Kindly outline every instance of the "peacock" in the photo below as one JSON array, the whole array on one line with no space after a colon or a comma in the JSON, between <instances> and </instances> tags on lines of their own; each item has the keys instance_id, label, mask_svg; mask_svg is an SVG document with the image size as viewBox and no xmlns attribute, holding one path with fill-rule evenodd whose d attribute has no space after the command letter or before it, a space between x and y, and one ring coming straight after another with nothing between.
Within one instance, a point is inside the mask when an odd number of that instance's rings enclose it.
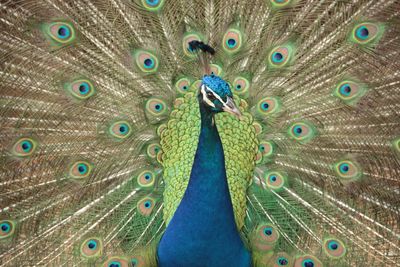
<instances>
[{"instance_id":1,"label":"peacock","mask_svg":"<svg viewBox=\"0 0 400 267\"><path fill-rule=\"evenodd\" d=\"M3 0L0 4L0 50L1 58L0 81L0 266L209 267L291 267L400 266L400 1L395 0L74 0Z\"/></svg>"}]
</instances>

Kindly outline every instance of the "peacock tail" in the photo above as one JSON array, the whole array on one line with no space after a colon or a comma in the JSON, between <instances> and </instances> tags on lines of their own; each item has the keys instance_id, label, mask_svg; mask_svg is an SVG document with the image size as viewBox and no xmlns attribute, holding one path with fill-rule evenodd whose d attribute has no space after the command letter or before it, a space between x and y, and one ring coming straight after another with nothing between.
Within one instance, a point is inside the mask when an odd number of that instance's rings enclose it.
<instances>
[{"instance_id":1,"label":"peacock tail","mask_svg":"<svg viewBox=\"0 0 400 267\"><path fill-rule=\"evenodd\" d=\"M400 2L396 0L328 0L211 0L207 1L161 0L10 0L0 2L1 101L0 163L0 266L157 266L157 245L180 203L188 184L200 131L200 117L197 96L203 74L197 53L187 44L195 39L208 44L217 51L210 59L210 72L228 82L243 116L239 119L223 112L214 117L224 149L225 167L236 224L244 242L251 252L254 266L283 266L306 267L333 266L400 266Z\"/></svg>"}]
</instances>

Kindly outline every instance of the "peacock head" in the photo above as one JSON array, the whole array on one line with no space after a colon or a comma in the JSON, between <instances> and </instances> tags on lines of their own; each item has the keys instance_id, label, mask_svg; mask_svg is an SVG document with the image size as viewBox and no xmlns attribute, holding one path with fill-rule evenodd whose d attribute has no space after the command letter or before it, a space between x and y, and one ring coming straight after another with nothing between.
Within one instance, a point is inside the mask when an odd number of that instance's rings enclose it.
<instances>
[{"instance_id":1,"label":"peacock head","mask_svg":"<svg viewBox=\"0 0 400 267\"><path fill-rule=\"evenodd\" d=\"M239 118L240 118L241 114L239 110L236 106L233 100L233 95L227 82L221 78L213 74L209 75L204 75L202 80L202 84L200 88L199 97L199 101L208 111L212 113L227 112L232 114Z\"/></svg>"}]
</instances>

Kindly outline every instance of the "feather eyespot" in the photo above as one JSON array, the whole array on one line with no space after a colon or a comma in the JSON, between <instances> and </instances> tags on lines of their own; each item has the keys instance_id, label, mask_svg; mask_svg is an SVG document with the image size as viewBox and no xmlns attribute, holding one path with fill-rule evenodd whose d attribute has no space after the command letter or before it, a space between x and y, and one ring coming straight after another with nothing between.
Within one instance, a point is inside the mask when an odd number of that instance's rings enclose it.
<instances>
[{"instance_id":1,"label":"feather eyespot","mask_svg":"<svg viewBox=\"0 0 400 267\"><path fill-rule=\"evenodd\" d=\"M261 225L257 228L253 242L254 246L258 250L264 251L272 249L275 245L279 238L279 233L276 229L272 224L267 223Z\"/></svg>"},{"instance_id":2,"label":"feather eyespot","mask_svg":"<svg viewBox=\"0 0 400 267\"><path fill-rule=\"evenodd\" d=\"M336 172L337 173L339 177L346 179L351 179L351 180L359 178L361 176L361 172L359 167L354 161L348 160L343 160L338 162L337 162L334 167Z\"/></svg>"},{"instance_id":3,"label":"feather eyespot","mask_svg":"<svg viewBox=\"0 0 400 267\"><path fill-rule=\"evenodd\" d=\"M161 152L161 148L159 144L157 143L152 143L147 146L147 154L151 159L155 159L156 158L158 153Z\"/></svg>"},{"instance_id":4,"label":"feather eyespot","mask_svg":"<svg viewBox=\"0 0 400 267\"><path fill-rule=\"evenodd\" d=\"M137 207L139 212L144 216L149 216L154 208L155 204L155 200L153 198L149 197L145 197L138 202Z\"/></svg>"},{"instance_id":5,"label":"feather eyespot","mask_svg":"<svg viewBox=\"0 0 400 267\"><path fill-rule=\"evenodd\" d=\"M262 153L263 157L270 157L274 152L274 144L270 141L261 141L259 145L259 151Z\"/></svg>"},{"instance_id":6,"label":"feather eyespot","mask_svg":"<svg viewBox=\"0 0 400 267\"><path fill-rule=\"evenodd\" d=\"M210 67L211 75L221 76L219 77L223 76L223 74L222 67L220 65L216 64L210 64Z\"/></svg>"},{"instance_id":7,"label":"feather eyespot","mask_svg":"<svg viewBox=\"0 0 400 267\"><path fill-rule=\"evenodd\" d=\"M167 110L166 105L164 101L158 98L150 98L146 103L146 111L149 113L154 116L159 116L165 114Z\"/></svg>"},{"instance_id":8,"label":"feather eyespot","mask_svg":"<svg viewBox=\"0 0 400 267\"><path fill-rule=\"evenodd\" d=\"M291 0L270 0L270 4L271 3L273 7L277 7L278 8L286 6L289 4L290 4Z\"/></svg>"},{"instance_id":9,"label":"feather eyespot","mask_svg":"<svg viewBox=\"0 0 400 267\"><path fill-rule=\"evenodd\" d=\"M278 253L271 259L270 263L271 263L270 265L274 267L285 266L292 266L292 260L287 253L281 252L279 253Z\"/></svg>"},{"instance_id":10,"label":"feather eyespot","mask_svg":"<svg viewBox=\"0 0 400 267\"><path fill-rule=\"evenodd\" d=\"M188 92L190 88L191 84L191 82L189 78L183 77L184 78L180 78L175 84L175 88L178 89L176 90L182 94L184 94Z\"/></svg>"},{"instance_id":11,"label":"feather eyespot","mask_svg":"<svg viewBox=\"0 0 400 267\"><path fill-rule=\"evenodd\" d=\"M139 50L134 53L136 64L141 71L145 73L153 73L157 71L158 69L159 62L157 57L153 54L147 51L141 50Z\"/></svg>"},{"instance_id":12,"label":"feather eyespot","mask_svg":"<svg viewBox=\"0 0 400 267\"><path fill-rule=\"evenodd\" d=\"M115 257L111 257L104 263L103 267L129 267L129 261L123 257L113 256Z\"/></svg>"},{"instance_id":13,"label":"feather eyespot","mask_svg":"<svg viewBox=\"0 0 400 267\"><path fill-rule=\"evenodd\" d=\"M91 164L85 161L78 161L74 163L73 163L70 168L69 171L69 176L74 179L80 179L85 178L89 176L93 168Z\"/></svg>"},{"instance_id":14,"label":"feather eyespot","mask_svg":"<svg viewBox=\"0 0 400 267\"><path fill-rule=\"evenodd\" d=\"M154 12L160 10L164 4L164 0L142 0L142 4L146 10Z\"/></svg>"},{"instance_id":15,"label":"feather eyespot","mask_svg":"<svg viewBox=\"0 0 400 267\"><path fill-rule=\"evenodd\" d=\"M293 123L289 128L288 132L290 137L291 137L297 141L302 142L307 142L314 138L316 131L313 125L307 122L296 122L298 123Z\"/></svg>"},{"instance_id":16,"label":"feather eyespot","mask_svg":"<svg viewBox=\"0 0 400 267\"><path fill-rule=\"evenodd\" d=\"M244 77L240 76L238 77L236 77L233 82L233 92L238 95L245 95L249 90L250 84L249 80Z\"/></svg>"},{"instance_id":17,"label":"feather eyespot","mask_svg":"<svg viewBox=\"0 0 400 267\"><path fill-rule=\"evenodd\" d=\"M132 258L131 259L131 263L133 267L144 267L146 266L146 262L144 258L141 256L136 256Z\"/></svg>"},{"instance_id":18,"label":"feather eyespot","mask_svg":"<svg viewBox=\"0 0 400 267\"><path fill-rule=\"evenodd\" d=\"M324 240L323 245L324 251L329 257L334 258L339 258L345 255L346 251L346 249L343 242L337 239L333 238L328 238Z\"/></svg>"},{"instance_id":19,"label":"feather eyespot","mask_svg":"<svg viewBox=\"0 0 400 267\"><path fill-rule=\"evenodd\" d=\"M270 189L275 191L279 191L282 190L285 184L286 180L286 176L285 176L281 173L277 171L271 171L266 173L265 172L264 179L265 177L266 186Z\"/></svg>"},{"instance_id":20,"label":"feather eyespot","mask_svg":"<svg viewBox=\"0 0 400 267\"><path fill-rule=\"evenodd\" d=\"M21 138L15 143L12 149L12 151L15 156L22 157L27 157L33 154L35 151L37 147L37 142L34 140L30 138Z\"/></svg>"},{"instance_id":21,"label":"feather eyespot","mask_svg":"<svg viewBox=\"0 0 400 267\"><path fill-rule=\"evenodd\" d=\"M357 102L357 100L363 96L366 90L365 87L361 84L348 80L347 80L340 82L336 87L334 92L333 95L337 97L347 104L352 104Z\"/></svg>"},{"instance_id":22,"label":"feather eyespot","mask_svg":"<svg viewBox=\"0 0 400 267\"><path fill-rule=\"evenodd\" d=\"M62 44L67 44L72 42L75 38L75 30L72 24L64 22L53 22L48 24L47 32L51 39L56 42Z\"/></svg>"},{"instance_id":23,"label":"feather eyespot","mask_svg":"<svg viewBox=\"0 0 400 267\"><path fill-rule=\"evenodd\" d=\"M352 42L362 45L378 42L383 33L383 28L381 24L378 24L369 22L365 22L357 25L353 28L352 33L352 39L351 37Z\"/></svg>"},{"instance_id":24,"label":"feather eyespot","mask_svg":"<svg viewBox=\"0 0 400 267\"><path fill-rule=\"evenodd\" d=\"M322 263L315 257L311 255L304 255L300 257L299 257L295 260L294 267L322 267Z\"/></svg>"},{"instance_id":25,"label":"feather eyespot","mask_svg":"<svg viewBox=\"0 0 400 267\"><path fill-rule=\"evenodd\" d=\"M200 34L196 33L186 33L183 38L182 45L183 51L185 55L192 58L196 57L196 53L193 52L196 52L192 50L191 46L189 46L189 43L193 41L202 41L203 39L203 38Z\"/></svg>"},{"instance_id":26,"label":"feather eyespot","mask_svg":"<svg viewBox=\"0 0 400 267\"><path fill-rule=\"evenodd\" d=\"M274 97L267 97L260 100L257 105L257 111L259 115L269 115L275 113L279 111L281 106L280 101L278 98Z\"/></svg>"},{"instance_id":27,"label":"feather eyespot","mask_svg":"<svg viewBox=\"0 0 400 267\"><path fill-rule=\"evenodd\" d=\"M236 29L230 29L224 34L222 45L224 50L228 53L235 53L239 51L242 45L242 32Z\"/></svg>"},{"instance_id":28,"label":"feather eyespot","mask_svg":"<svg viewBox=\"0 0 400 267\"><path fill-rule=\"evenodd\" d=\"M81 254L84 258L89 259L97 258L101 256L103 251L103 245L102 240L96 237L92 237L94 238L89 238L83 241L80 248Z\"/></svg>"},{"instance_id":29,"label":"feather eyespot","mask_svg":"<svg viewBox=\"0 0 400 267\"><path fill-rule=\"evenodd\" d=\"M290 45L285 45L281 46L278 46L271 50L268 57L268 62L271 68L280 68L288 64L292 61L293 53L293 47Z\"/></svg>"},{"instance_id":30,"label":"feather eyespot","mask_svg":"<svg viewBox=\"0 0 400 267\"><path fill-rule=\"evenodd\" d=\"M11 220L0 220L0 240L3 239L11 237L14 234L15 230L15 222Z\"/></svg>"},{"instance_id":31,"label":"feather eyespot","mask_svg":"<svg viewBox=\"0 0 400 267\"><path fill-rule=\"evenodd\" d=\"M80 79L68 84L66 84L66 88L68 89L72 96L79 100L83 100L87 99L93 95L94 95L95 91L94 87L92 83L92 82L86 79Z\"/></svg>"},{"instance_id":32,"label":"feather eyespot","mask_svg":"<svg viewBox=\"0 0 400 267\"><path fill-rule=\"evenodd\" d=\"M124 139L130 136L132 132L132 128L130 124L126 121L116 121L118 122L114 122L109 128L109 133L114 137L120 139Z\"/></svg>"},{"instance_id":33,"label":"feather eyespot","mask_svg":"<svg viewBox=\"0 0 400 267\"><path fill-rule=\"evenodd\" d=\"M142 187L150 187L154 185L155 181L155 173L151 171L147 170L145 170L138 175L137 180L138 184Z\"/></svg>"}]
</instances>

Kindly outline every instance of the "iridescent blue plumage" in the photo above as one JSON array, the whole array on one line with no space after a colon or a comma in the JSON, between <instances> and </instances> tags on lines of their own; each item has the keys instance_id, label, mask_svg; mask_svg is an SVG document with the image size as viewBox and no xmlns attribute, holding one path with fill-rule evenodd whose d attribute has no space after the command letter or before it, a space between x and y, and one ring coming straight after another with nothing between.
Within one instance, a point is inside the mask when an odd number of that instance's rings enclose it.
<instances>
[{"instance_id":1,"label":"iridescent blue plumage","mask_svg":"<svg viewBox=\"0 0 400 267\"><path fill-rule=\"evenodd\" d=\"M199 92L199 102L201 118L201 129L197 148L188 186L181 202L166 230L159 244L157 252L160 267L179 266L231 266L248 267L251 263L251 258L241 239L235 222L232 204L227 181L223 148L217 128L213 120L214 113L222 110L213 110L217 107L211 108L203 99L203 93ZM227 97L232 95L228 84L222 79L213 75L203 77L203 84L221 97Z\"/></svg>"}]
</instances>

